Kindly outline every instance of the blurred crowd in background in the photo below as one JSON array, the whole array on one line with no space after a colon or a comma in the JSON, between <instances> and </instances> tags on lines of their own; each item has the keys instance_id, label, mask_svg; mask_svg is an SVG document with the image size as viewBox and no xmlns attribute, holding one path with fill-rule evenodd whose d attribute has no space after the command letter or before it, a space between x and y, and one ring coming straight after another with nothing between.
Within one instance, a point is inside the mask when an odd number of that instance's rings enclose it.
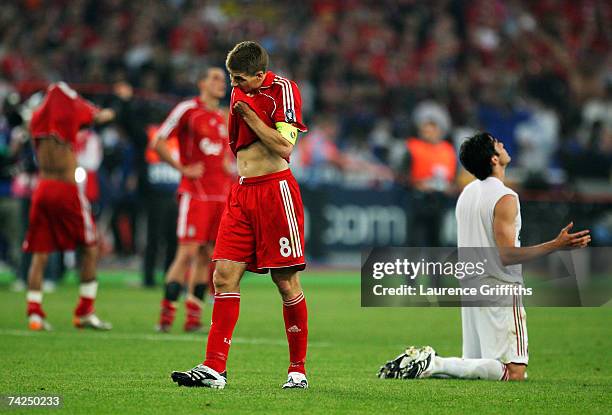
<instances>
[{"instance_id":1,"label":"blurred crowd in background","mask_svg":"<svg viewBox=\"0 0 612 415\"><path fill-rule=\"evenodd\" d=\"M195 79L206 66L223 66L226 53L235 43L247 39L258 40L270 53L272 70L297 82L302 93L304 116L311 130L300 138L291 166L304 188L306 205L322 204L329 186L383 191L401 188L409 195L411 222L436 235L407 243L440 244L440 224L461 187L471 179L457 164L457 150L463 138L484 129L502 140L513 159L509 179L518 190L561 193L603 194L603 213L594 218L603 224L601 242L610 239L611 216L612 158L612 3L605 0L408 0L386 1L344 0L291 2L277 1L248 1L4 0L0 20L0 208L3 258L14 267L20 246L14 244L27 216L27 199L36 167L28 141L27 118L48 83L63 80L98 104L114 108L119 116L114 123L82 132L81 164L88 173L88 194L106 233L103 252L129 257L145 252L145 282L150 285L159 248L148 245L172 239L172 224L150 227L172 213L172 203L153 211L147 203L162 194L171 194L176 177L171 171L151 167L154 157L146 152L152 126L160 123L180 98L196 94ZM449 156L434 168L422 168L423 163L439 163L431 153Z\"/></svg>"}]
</instances>

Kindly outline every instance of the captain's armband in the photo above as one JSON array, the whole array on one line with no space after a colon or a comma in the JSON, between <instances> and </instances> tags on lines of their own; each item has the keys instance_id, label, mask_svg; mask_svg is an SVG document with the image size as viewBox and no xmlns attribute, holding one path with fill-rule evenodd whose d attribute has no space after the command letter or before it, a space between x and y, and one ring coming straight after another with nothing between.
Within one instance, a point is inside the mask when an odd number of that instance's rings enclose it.
<instances>
[{"instance_id":1,"label":"captain's armband","mask_svg":"<svg viewBox=\"0 0 612 415\"><path fill-rule=\"evenodd\" d=\"M294 146L298 136L298 129L294 126L288 123L282 122L276 122L275 124L277 132L278 130L282 136Z\"/></svg>"}]
</instances>

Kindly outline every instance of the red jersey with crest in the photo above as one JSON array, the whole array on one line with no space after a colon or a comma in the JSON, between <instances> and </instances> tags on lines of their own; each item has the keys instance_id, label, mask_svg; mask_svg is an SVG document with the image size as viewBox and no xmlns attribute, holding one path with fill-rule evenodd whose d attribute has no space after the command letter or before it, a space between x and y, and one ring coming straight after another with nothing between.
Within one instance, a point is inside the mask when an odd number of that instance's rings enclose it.
<instances>
[{"instance_id":1,"label":"red jersey with crest","mask_svg":"<svg viewBox=\"0 0 612 415\"><path fill-rule=\"evenodd\" d=\"M259 139L259 138L242 118L241 116L233 111L233 107L236 102L242 101L249 105L264 123L271 128L275 128L275 122L285 122L293 125L301 132L307 131L307 127L303 124L302 117L300 92L295 82L279 76L268 70L261 86L258 90L247 94L237 87L232 88L230 107L229 124L229 134L231 151L236 155L239 150L248 146Z\"/></svg>"},{"instance_id":2,"label":"red jersey with crest","mask_svg":"<svg viewBox=\"0 0 612 415\"><path fill-rule=\"evenodd\" d=\"M204 173L198 180L182 177L177 193L188 193L194 198L206 201L225 201L231 185L231 176L225 171L224 160L228 150L227 143L227 129L222 111L208 109L200 99L196 97L182 102L175 107L161 126L158 132L158 138L165 139L175 134L178 138L180 159L181 164L188 165L200 162L204 165Z\"/></svg>"},{"instance_id":3,"label":"red jersey with crest","mask_svg":"<svg viewBox=\"0 0 612 415\"><path fill-rule=\"evenodd\" d=\"M59 82L50 85L42 103L33 114L30 124L31 133L33 138L37 138L51 136L75 146L77 133L82 126L92 123L96 114L98 113L99 108L78 95L79 94L63 82Z\"/></svg>"}]
</instances>

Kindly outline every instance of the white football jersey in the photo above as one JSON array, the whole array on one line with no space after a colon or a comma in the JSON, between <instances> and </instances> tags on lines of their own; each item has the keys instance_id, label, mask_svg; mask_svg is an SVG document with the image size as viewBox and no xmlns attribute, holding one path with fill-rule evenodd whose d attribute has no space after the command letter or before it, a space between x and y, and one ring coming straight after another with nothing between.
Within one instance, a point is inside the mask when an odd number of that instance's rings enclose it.
<instances>
[{"instance_id":1,"label":"white football jersey","mask_svg":"<svg viewBox=\"0 0 612 415\"><path fill-rule=\"evenodd\" d=\"M458 198L455 212L457 224L457 239L459 248L467 247L490 248L496 247L493 226L494 209L498 201L505 195L512 195L516 197L518 205L518 212L515 222L515 247L520 246L519 234L521 229L520 201L516 192L504 185L503 181L491 176L484 180L475 180L466 186ZM502 266L497 256L492 260L487 260L486 273L503 281L515 283L522 283L521 265Z\"/></svg>"}]
</instances>

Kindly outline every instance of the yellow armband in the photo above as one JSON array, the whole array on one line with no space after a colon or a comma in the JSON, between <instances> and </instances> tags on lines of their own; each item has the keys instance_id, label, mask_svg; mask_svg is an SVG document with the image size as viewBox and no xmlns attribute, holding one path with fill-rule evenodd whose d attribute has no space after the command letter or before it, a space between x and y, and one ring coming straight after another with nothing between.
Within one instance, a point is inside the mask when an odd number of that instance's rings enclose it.
<instances>
[{"instance_id":1,"label":"yellow armband","mask_svg":"<svg viewBox=\"0 0 612 415\"><path fill-rule=\"evenodd\" d=\"M294 126L288 123L282 122L276 122L275 124L276 128L285 139L294 145L297 139L298 135L298 129Z\"/></svg>"}]
</instances>

